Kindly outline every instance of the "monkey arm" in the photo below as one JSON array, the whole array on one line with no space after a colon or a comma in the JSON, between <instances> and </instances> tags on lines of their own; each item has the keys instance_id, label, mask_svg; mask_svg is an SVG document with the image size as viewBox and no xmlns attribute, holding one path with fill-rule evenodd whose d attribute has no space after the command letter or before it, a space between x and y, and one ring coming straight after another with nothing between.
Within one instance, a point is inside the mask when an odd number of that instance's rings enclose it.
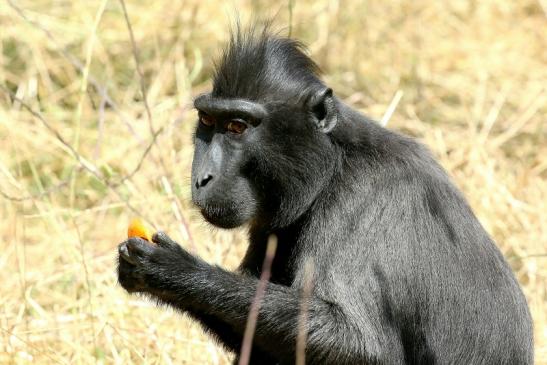
<instances>
[{"instance_id":1,"label":"monkey arm","mask_svg":"<svg viewBox=\"0 0 547 365\"><path fill-rule=\"evenodd\" d=\"M130 292L141 292L183 311L187 312L207 326L231 348L237 352L244 332L251 305L255 297L258 279L249 276L232 273L206 263L187 252L163 234L156 234L154 240L159 246L151 245L142 239L132 238L120 245L119 280L122 286ZM306 359L313 363L358 363L369 357L364 355L365 349L361 340L364 336L358 332L338 306L316 297L310 297L308 301ZM253 337L253 345L266 353L271 354L283 362L293 362L295 358L301 303L301 299L297 290L285 286L268 283L260 308L255 333Z\"/></svg>"},{"instance_id":2,"label":"monkey arm","mask_svg":"<svg viewBox=\"0 0 547 365\"><path fill-rule=\"evenodd\" d=\"M175 307L195 313L206 317L224 324L241 337L244 333L250 308L255 297L258 279L229 272L217 267L208 266L189 276L185 273L180 273L181 277L173 276L168 285L172 287L170 293L180 293L180 297L169 295L165 302ZM361 362L365 357L361 352L365 350L358 341L349 342L349 338L357 339L361 338L352 327L345 316L337 306L312 296L308 301L306 357L310 363L322 363L353 364ZM261 303L253 341L254 345L286 362L294 362L296 351L301 302L298 291L285 286L269 283ZM157 298L163 300L162 295Z\"/></svg>"}]
</instances>

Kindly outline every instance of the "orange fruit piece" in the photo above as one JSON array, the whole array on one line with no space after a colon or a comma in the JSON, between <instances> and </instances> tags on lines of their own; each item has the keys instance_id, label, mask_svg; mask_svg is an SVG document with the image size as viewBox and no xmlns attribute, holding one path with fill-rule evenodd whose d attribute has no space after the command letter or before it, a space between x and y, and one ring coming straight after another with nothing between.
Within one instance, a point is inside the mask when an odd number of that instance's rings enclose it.
<instances>
[{"instance_id":1,"label":"orange fruit piece","mask_svg":"<svg viewBox=\"0 0 547 365\"><path fill-rule=\"evenodd\" d=\"M152 233L151 231L144 223L141 218L136 218L132 219L128 227L128 233L127 231L128 238L135 237L139 237L151 242L152 240Z\"/></svg>"}]
</instances>

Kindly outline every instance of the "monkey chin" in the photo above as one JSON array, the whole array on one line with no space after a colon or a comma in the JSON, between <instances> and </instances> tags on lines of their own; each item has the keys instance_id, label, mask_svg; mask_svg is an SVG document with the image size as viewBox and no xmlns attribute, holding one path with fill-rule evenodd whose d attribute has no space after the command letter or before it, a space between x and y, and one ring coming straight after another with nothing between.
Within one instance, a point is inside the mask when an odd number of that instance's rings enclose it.
<instances>
[{"instance_id":1,"label":"monkey chin","mask_svg":"<svg viewBox=\"0 0 547 365\"><path fill-rule=\"evenodd\" d=\"M200 211L205 220L211 224L219 228L226 229L231 229L239 227L245 224L249 219L245 215L231 209L227 209L223 207L219 208L209 206L205 207L200 207Z\"/></svg>"}]
</instances>

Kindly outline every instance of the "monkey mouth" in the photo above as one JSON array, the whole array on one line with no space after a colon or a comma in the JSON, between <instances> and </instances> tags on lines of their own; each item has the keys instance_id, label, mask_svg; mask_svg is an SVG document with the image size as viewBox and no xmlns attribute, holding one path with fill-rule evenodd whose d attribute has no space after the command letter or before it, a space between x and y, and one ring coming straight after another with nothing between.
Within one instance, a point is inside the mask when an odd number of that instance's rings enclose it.
<instances>
[{"instance_id":1,"label":"monkey mouth","mask_svg":"<svg viewBox=\"0 0 547 365\"><path fill-rule=\"evenodd\" d=\"M207 217L222 217L228 215L230 209L223 206L205 205L198 205L202 214L203 215Z\"/></svg>"}]
</instances>

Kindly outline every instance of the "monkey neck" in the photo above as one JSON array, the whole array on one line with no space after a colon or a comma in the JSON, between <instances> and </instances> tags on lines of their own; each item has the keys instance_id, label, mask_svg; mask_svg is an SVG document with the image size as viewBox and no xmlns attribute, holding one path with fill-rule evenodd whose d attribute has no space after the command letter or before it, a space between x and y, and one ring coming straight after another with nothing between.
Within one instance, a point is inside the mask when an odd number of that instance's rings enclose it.
<instances>
[{"instance_id":1,"label":"monkey neck","mask_svg":"<svg viewBox=\"0 0 547 365\"><path fill-rule=\"evenodd\" d=\"M252 222L249 231L250 241L248 250L240 267L243 271L258 276L262 267L268 239L271 234L276 235L278 240L277 250L272 267L272 281L288 285L293 281L300 257L299 252L304 250L321 254L337 241L347 239L352 233L346 229L348 225L340 221L340 210L345 211L347 216L358 217L363 207L358 204L366 193L367 180L363 169L375 168L374 161L383 154L382 135L391 133L362 115L349 109L343 103L338 104L341 111L339 124L330 135L332 146L328 154L329 167L324 173L319 187L313 195L298 200L307 202L300 211L284 211L266 212ZM277 215L285 219L282 225L276 219ZM327 228L318 226L329 224ZM348 200L347 196L354 197Z\"/></svg>"},{"instance_id":2,"label":"monkey neck","mask_svg":"<svg viewBox=\"0 0 547 365\"><path fill-rule=\"evenodd\" d=\"M273 228L267 225L260 225L255 222L250 228L249 233L249 246L243 260L240 265L240 270L247 274L259 277L262 270L262 267L265 256L268 239L271 234L276 235L278 243L272 265L270 281L283 285L290 286L295 276L295 266L297 263L295 259L298 255L300 246L299 242L304 232L303 226L305 226L304 222L307 218L303 216L289 226Z\"/></svg>"},{"instance_id":3,"label":"monkey neck","mask_svg":"<svg viewBox=\"0 0 547 365\"><path fill-rule=\"evenodd\" d=\"M283 226L272 226L270 221L255 220L251 225L249 231L249 246L239 269L248 274L258 277L261 272L269 236L275 234L278 243L276 253L272 265L270 281L288 286L292 284L296 274L296 269L299 265L300 252L311 244L315 245L324 242L324 238L317 237L317 233L321 231L316 229L316 222L325 222L325 217L317 217L318 214L324 215L330 212L334 215L338 205L335 201L336 197L329 188L331 183L330 179L324 189L320 191L306 211L290 224ZM333 174L333 178L339 179L339 173Z\"/></svg>"}]
</instances>

